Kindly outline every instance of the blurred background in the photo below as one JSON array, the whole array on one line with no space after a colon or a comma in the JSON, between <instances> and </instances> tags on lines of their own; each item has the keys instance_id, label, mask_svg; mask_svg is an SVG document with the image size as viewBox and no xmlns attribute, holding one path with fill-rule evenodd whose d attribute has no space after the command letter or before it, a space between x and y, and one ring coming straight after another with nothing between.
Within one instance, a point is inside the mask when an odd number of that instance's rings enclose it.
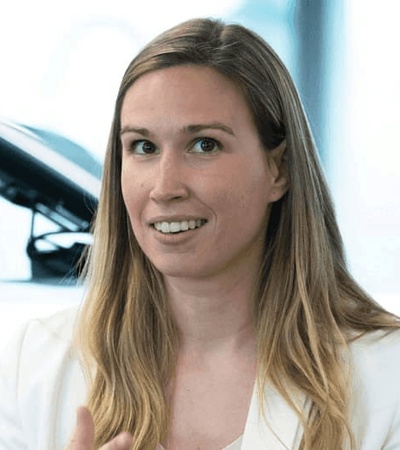
<instances>
[{"instance_id":1,"label":"blurred background","mask_svg":"<svg viewBox=\"0 0 400 450\"><path fill-rule=\"evenodd\" d=\"M219 17L229 22L240 22L263 36L280 55L294 78L308 114L336 205L339 222L346 245L348 261L354 277L386 308L400 315L400 145L397 140L400 123L400 53L398 49L400 3L396 0L276 0L204 0L198 2L175 0L112 0L73 0L65 1L39 0L15 0L2 7L0 18L0 119L61 135L87 151L101 164L104 154L118 85L126 66L142 46L162 31L186 19L203 16ZM0 346L17 325L29 317L46 314L81 300L83 291L67 284L64 276L51 283L32 279L32 265L26 253L26 246L32 231L30 210L0 197L0 329Z\"/></svg>"}]
</instances>

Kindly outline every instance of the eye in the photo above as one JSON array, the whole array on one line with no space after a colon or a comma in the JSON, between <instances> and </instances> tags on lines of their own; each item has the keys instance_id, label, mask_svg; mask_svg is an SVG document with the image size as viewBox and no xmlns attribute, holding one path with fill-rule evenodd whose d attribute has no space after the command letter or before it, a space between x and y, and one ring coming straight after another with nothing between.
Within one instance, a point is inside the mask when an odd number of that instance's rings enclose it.
<instances>
[{"instance_id":1,"label":"eye","mask_svg":"<svg viewBox=\"0 0 400 450\"><path fill-rule=\"evenodd\" d=\"M157 148L152 142L145 140L136 140L131 143L129 147L130 147L130 151L135 154L142 155L150 155L156 153L157 153L158 149Z\"/></svg>"},{"instance_id":2,"label":"eye","mask_svg":"<svg viewBox=\"0 0 400 450\"><path fill-rule=\"evenodd\" d=\"M221 145L218 141L212 138L200 138L195 141L191 151L194 153L214 153L219 150L220 150L222 146Z\"/></svg>"}]
</instances>

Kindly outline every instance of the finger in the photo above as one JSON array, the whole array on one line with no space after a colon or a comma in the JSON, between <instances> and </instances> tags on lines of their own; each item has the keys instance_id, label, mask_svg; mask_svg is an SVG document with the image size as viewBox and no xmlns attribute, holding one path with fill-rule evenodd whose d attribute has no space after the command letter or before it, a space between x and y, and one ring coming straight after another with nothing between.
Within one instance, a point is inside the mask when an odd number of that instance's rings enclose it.
<instances>
[{"instance_id":1,"label":"finger","mask_svg":"<svg viewBox=\"0 0 400 450\"><path fill-rule=\"evenodd\" d=\"M92 450L94 443L94 425L92 417L90 412L87 408L82 406L78 408L77 413L77 422L75 431L69 450Z\"/></svg>"},{"instance_id":2,"label":"finger","mask_svg":"<svg viewBox=\"0 0 400 450\"><path fill-rule=\"evenodd\" d=\"M123 432L118 435L106 444L99 449L100 450L131 450L133 442L133 439L130 433L126 432Z\"/></svg>"}]
</instances>

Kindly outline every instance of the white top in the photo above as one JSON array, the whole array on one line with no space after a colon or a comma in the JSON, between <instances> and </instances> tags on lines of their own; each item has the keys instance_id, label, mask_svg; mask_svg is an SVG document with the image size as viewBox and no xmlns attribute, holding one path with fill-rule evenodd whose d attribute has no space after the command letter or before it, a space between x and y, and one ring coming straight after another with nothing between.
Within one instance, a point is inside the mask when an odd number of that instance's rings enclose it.
<instances>
[{"instance_id":1,"label":"white top","mask_svg":"<svg viewBox=\"0 0 400 450\"><path fill-rule=\"evenodd\" d=\"M86 383L82 370L71 345L72 331L76 310L68 310L48 318L29 322L8 345L0 360L0 450L65 450L76 421L76 407L85 403ZM385 336L380 332L371 333L351 344L352 362L354 366L352 396L352 426L357 444L357 450L400 450L400 332L396 331ZM295 413L274 389L266 386L267 422L260 417L257 395L253 393L241 444L235 442L241 450L298 450L302 432L299 421ZM304 405L305 398L298 400Z\"/></svg>"},{"instance_id":2,"label":"white top","mask_svg":"<svg viewBox=\"0 0 400 450\"><path fill-rule=\"evenodd\" d=\"M241 447L243 439L243 435L241 436L225 448L224 450L241 450Z\"/></svg>"},{"instance_id":3,"label":"white top","mask_svg":"<svg viewBox=\"0 0 400 450\"><path fill-rule=\"evenodd\" d=\"M241 450L241 446L243 439L243 435L242 435L230 444L222 449L220 450ZM167 450L160 444L159 443L156 450Z\"/></svg>"}]
</instances>

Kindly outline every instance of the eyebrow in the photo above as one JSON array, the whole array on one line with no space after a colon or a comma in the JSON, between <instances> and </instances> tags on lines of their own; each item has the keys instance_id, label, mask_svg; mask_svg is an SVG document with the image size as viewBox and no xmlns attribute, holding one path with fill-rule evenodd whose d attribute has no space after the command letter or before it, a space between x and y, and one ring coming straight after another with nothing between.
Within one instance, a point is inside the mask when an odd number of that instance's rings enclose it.
<instances>
[{"instance_id":1,"label":"eyebrow","mask_svg":"<svg viewBox=\"0 0 400 450\"><path fill-rule=\"evenodd\" d=\"M219 122L213 122L211 123L201 124L189 125L184 127L184 130L190 133L194 133L208 129L216 129L221 130L233 136L235 136L233 130L229 127Z\"/></svg>"},{"instance_id":2,"label":"eyebrow","mask_svg":"<svg viewBox=\"0 0 400 450\"><path fill-rule=\"evenodd\" d=\"M233 136L235 136L234 132L230 127L219 122L211 122L213 123L198 124L194 124L188 125L183 127L183 131L191 134L201 131L209 129L216 129L221 130ZM148 129L140 127L126 126L121 128L120 132L120 136L126 133L132 132L148 137L152 134Z\"/></svg>"},{"instance_id":3,"label":"eyebrow","mask_svg":"<svg viewBox=\"0 0 400 450\"><path fill-rule=\"evenodd\" d=\"M145 128L140 128L128 126L124 126L126 127L122 127L120 131L120 136L126 133L133 132L148 137L151 135L150 131Z\"/></svg>"}]
</instances>

